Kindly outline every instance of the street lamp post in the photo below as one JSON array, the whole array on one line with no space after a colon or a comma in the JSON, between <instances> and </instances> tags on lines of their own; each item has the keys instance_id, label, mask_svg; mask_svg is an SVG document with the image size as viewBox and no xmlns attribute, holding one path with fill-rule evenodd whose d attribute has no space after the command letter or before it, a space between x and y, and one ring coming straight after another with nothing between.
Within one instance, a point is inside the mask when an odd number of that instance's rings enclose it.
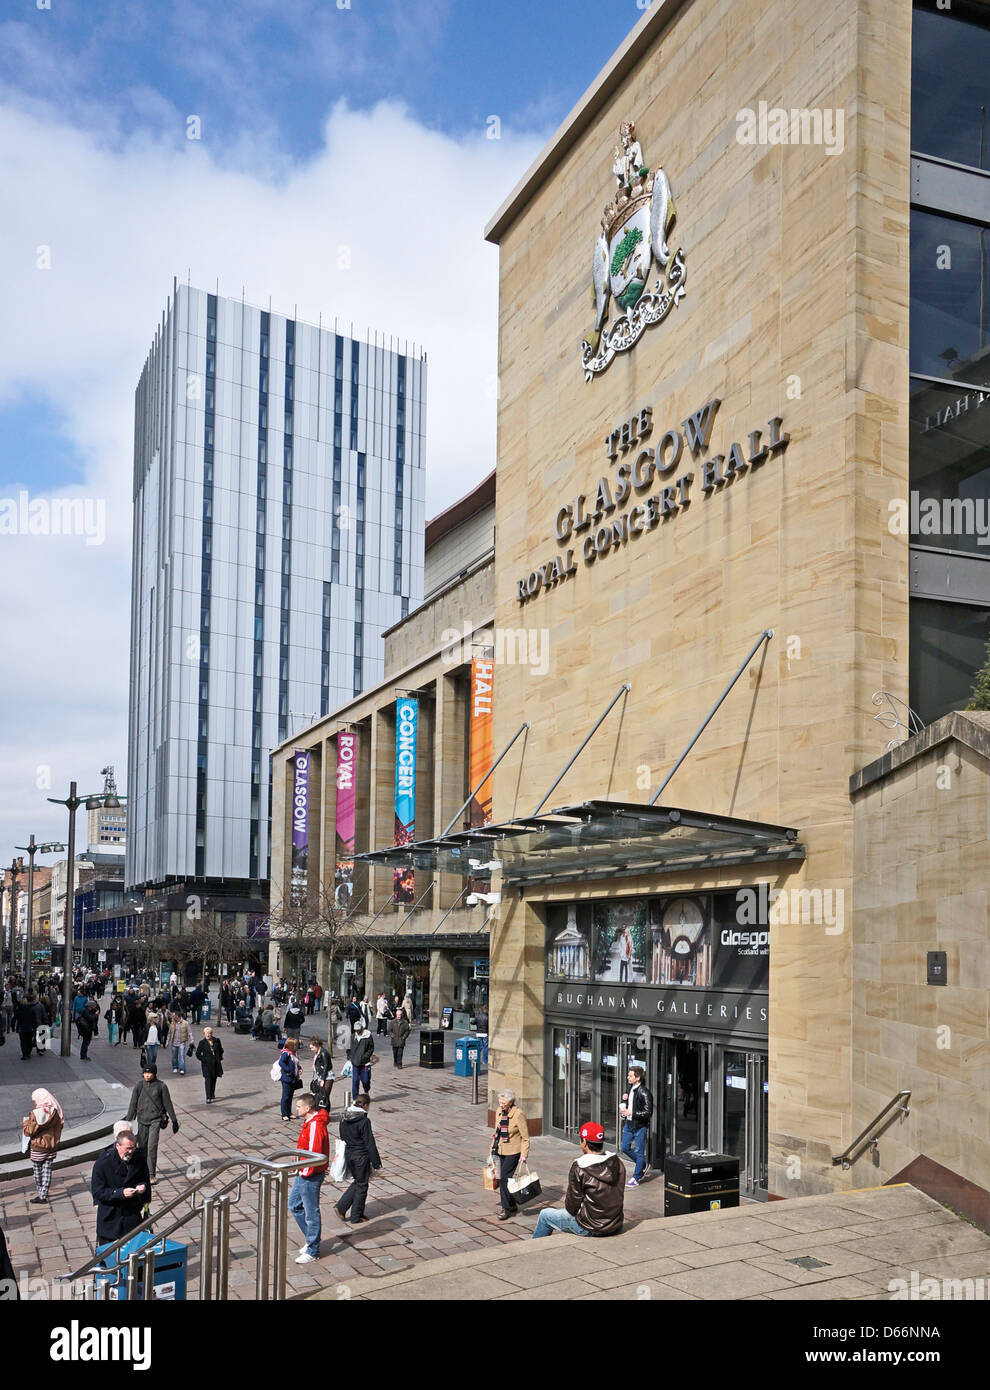
<instances>
[{"instance_id":1,"label":"street lamp post","mask_svg":"<svg viewBox=\"0 0 990 1390\"><path fill-rule=\"evenodd\" d=\"M10 876L10 969L12 974L16 973L17 963L16 957L17 947L17 908L18 886L17 879L23 872L23 859L19 857L13 860L7 871Z\"/></svg>"},{"instance_id":2,"label":"street lamp post","mask_svg":"<svg viewBox=\"0 0 990 1390\"><path fill-rule=\"evenodd\" d=\"M72 959L71 953L74 934L74 867L75 845L75 813L83 803L88 810L102 807L117 807L122 803L114 793L95 794L82 798L77 795L77 783L73 781L70 785L69 798L47 798L50 802L67 806L69 813L69 830L67 844L66 899L64 925L65 940L62 991L62 1011L61 1056L66 1057L71 1055Z\"/></svg>"},{"instance_id":3,"label":"street lamp post","mask_svg":"<svg viewBox=\"0 0 990 1390\"><path fill-rule=\"evenodd\" d=\"M28 855L28 880L27 891L28 899L25 959L25 973L26 988L31 989L33 896L34 886L34 855L39 852L44 854L64 851L64 846L58 842L36 845L35 836L31 833L28 846L15 846L14 848L25 851Z\"/></svg>"}]
</instances>

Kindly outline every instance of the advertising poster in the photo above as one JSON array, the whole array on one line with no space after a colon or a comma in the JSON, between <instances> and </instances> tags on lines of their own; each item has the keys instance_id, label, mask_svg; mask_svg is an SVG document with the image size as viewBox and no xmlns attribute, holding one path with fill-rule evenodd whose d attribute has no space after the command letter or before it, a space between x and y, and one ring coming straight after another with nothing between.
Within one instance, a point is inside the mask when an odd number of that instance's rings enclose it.
<instances>
[{"instance_id":1,"label":"advertising poster","mask_svg":"<svg viewBox=\"0 0 990 1390\"><path fill-rule=\"evenodd\" d=\"M418 700L413 697L404 697L396 703L395 807L395 846L409 845L415 839L415 798L418 714ZM393 902L411 905L414 901L414 873L411 867L394 870Z\"/></svg>"},{"instance_id":2,"label":"advertising poster","mask_svg":"<svg viewBox=\"0 0 990 1390\"><path fill-rule=\"evenodd\" d=\"M336 803L335 862L335 904L347 909L351 904L353 893L356 791L355 784L357 735L353 732L341 731L337 736Z\"/></svg>"},{"instance_id":3,"label":"advertising poster","mask_svg":"<svg viewBox=\"0 0 990 1390\"><path fill-rule=\"evenodd\" d=\"M292 846L291 901L294 906L302 905L306 898L308 874L310 769L310 752L296 749L293 757L292 820Z\"/></svg>"},{"instance_id":4,"label":"advertising poster","mask_svg":"<svg viewBox=\"0 0 990 1390\"><path fill-rule=\"evenodd\" d=\"M493 761L493 709L494 661L475 657L471 662L470 767L470 786L474 789ZM470 826L474 828L490 824L492 819L493 779L489 777L473 796L469 809Z\"/></svg>"}]
</instances>

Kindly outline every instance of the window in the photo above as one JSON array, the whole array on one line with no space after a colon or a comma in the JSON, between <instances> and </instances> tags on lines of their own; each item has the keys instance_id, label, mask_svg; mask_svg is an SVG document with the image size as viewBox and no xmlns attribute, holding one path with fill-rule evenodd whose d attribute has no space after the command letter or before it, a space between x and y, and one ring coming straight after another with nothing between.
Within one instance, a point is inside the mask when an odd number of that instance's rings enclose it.
<instances>
[{"instance_id":1,"label":"window","mask_svg":"<svg viewBox=\"0 0 990 1390\"><path fill-rule=\"evenodd\" d=\"M986 360L986 350L990 337L990 228L916 209L911 214L911 265L910 350L911 371L933 376L985 381L990 380L990 364Z\"/></svg>"},{"instance_id":2,"label":"window","mask_svg":"<svg viewBox=\"0 0 990 1390\"><path fill-rule=\"evenodd\" d=\"M986 10L965 0L954 0L950 7L937 8L935 4L917 5L913 16L911 136L912 149L975 168L990 169L990 129L986 123L990 106L990 27Z\"/></svg>"}]
</instances>

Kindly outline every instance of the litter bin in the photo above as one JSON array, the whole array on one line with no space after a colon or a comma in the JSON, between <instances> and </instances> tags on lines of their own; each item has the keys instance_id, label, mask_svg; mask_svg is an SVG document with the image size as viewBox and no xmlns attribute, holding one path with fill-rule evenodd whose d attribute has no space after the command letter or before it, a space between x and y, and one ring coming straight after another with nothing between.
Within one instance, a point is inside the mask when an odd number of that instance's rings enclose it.
<instances>
[{"instance_id":1,"label":"litter bin","mask_svg":"<svg viewBox=\"0 0 990 1390\"><path fill-rule=\"evenodd\" d=\"M164 1253L155 1254L153 1285L153 1299L158 1300L184 1301L186 1297L187 1246L166 1238ZM149 1231L137 1236L108 1259L106 1272L95 1271L95 1283L97 1287L110 1284L106 1297L112 1300L126 1300L127 1255L133 1250L141 1250L146 1244L161 1239ZM143 1282L143 1263L138 1264L138 1297L141 1297Z\"/></svg>"},{"instance_id":2,"label":"litter bin","mask_svg":"<svg viewBox=\"0 0 990 1390\"><path fill-rule=\"evenodd\" d=\"M455 1040L455 1076L470 1077L473 1073L473 1064L469 1056L469 1049L480 1053L479 1039L471 1035L466 1035Z\"/></svg>"},{"instance_id":3,"label":"litter bin","mask_svg":"<svg viewBox=\"0 0 990 1390\"><path fill-rule=\"evenodd\" d=\"M689 1151L667 1156L664 1166L664 1216L672 1216L739 1206L739 1159L735 1156L700 1150Z\"/></svg>"},{"instance_id":4,"label":"litter bin","mask_svg":"<svg viewBox=\"0 0 990 1390\"><path fill-rule=\"evenodd\" d=\"M444 1049L445 1035L442 1029L421 1029L419 1043L419 1063L421 1067L430 1068L442 1068L444 1064Z\"/></svg>"},{"instance_id":5,"label":"litter bin","mask_svg":"<svg viewBox=\"0 0 990 1390\"><path fill-rule=\"evenodd\" d=\"M201 1008L201 1022L207 1023L211 1021L212 1011L212 1005L211 1000L207 999L203 1001Z\"/></svg>"}]
</instances>

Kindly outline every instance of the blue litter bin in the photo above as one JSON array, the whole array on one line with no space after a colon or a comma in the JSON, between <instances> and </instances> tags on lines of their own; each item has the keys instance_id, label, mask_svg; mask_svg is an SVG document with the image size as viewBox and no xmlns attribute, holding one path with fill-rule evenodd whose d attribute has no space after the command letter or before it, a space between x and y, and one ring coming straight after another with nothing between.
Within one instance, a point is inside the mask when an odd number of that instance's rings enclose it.
<instances>
[{"instance_id":1,"label":"blue litter bin","mask_svg":"<svg viewBox=\"0 0 990 1390\"><path fill-rule=\"evenodd\" d=\"M157 1300L186 1301L187 1246L166 1238L164 1253L156 1253L153 1286L153 1298ZM127 1257L129 1253L159 1239L149 1232L143 1232L109 1258L106 1272L95 1271L95 1285L111 1284L107 1296L110 1300L126 1300ZM143 1265L139 1264L138 1292L140 1297L143 1279Z\"/></svg>"},{"instance_id":2,"label":"blue litter bin","mask_svg":"<svg viewBox=\"0 0 990 1390\"><path fill-rule=\"evenodd\" d=\"M472 1035L466 1035L455 1040L455 1063L454 1072L456 1076L469 1077L473 1074L473 1065L469 1055L470 1050L480 1051L479 1039Z\"/></svg>"},{"instance_id":3,"label":"blue litter bin","mask_svg":"<svg viewBox=\"0 0 990 1390\"><path fill-rule=\"evenodd\" d=\"M212 1004L211 1000L207 999L203 1001L201 1008L201 1022L210 1022L212 1015Z\"/></svg>"}]
</instances>

